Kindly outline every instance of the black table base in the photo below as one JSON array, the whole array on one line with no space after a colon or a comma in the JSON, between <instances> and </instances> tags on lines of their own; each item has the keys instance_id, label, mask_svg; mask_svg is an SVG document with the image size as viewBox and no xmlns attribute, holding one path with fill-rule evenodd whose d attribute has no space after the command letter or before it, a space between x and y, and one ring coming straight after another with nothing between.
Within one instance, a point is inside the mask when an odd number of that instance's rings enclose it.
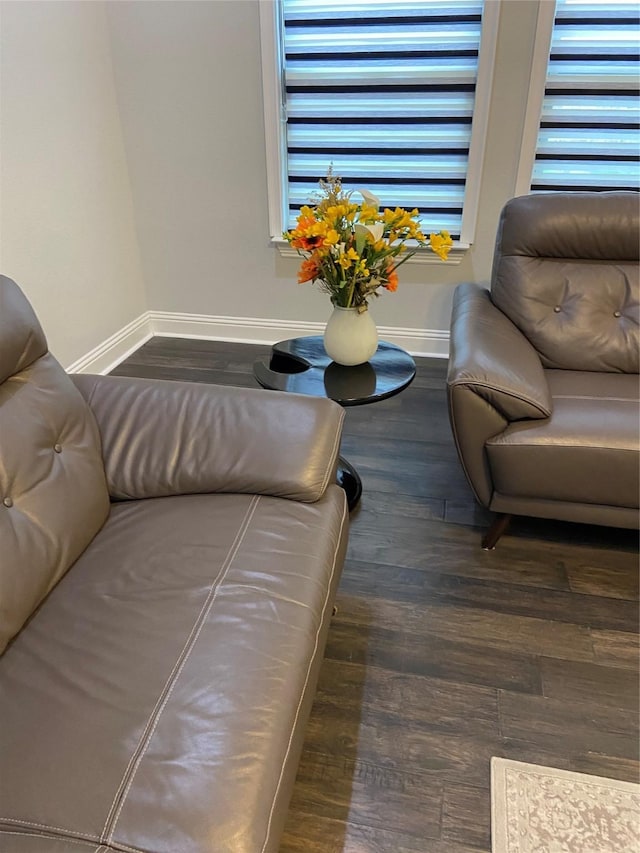
<instances>
[{"instance_id":1,"label":"black table base","mask_svg":"<svg viewBox=\"0 0 640 853\"><path fill-rule=\"evenodd\" d=\"M339 456L336 479L337 484L343 488L346 495L349 511L351 511L356 507L360 500L362 492L362 482L360 477L353 465L347 461L344 457Z\"/></svg>"}]
</instances>

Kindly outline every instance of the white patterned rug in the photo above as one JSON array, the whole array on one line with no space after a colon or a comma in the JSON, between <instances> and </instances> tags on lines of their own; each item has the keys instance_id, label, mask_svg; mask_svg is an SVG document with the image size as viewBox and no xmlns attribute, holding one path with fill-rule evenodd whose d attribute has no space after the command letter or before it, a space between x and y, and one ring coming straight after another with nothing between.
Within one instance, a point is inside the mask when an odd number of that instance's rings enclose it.
<instances>
[{"instance_id":1,"label":"white patterned rug","mask_svg":"<svg viewBox=\"0 0 640 853\"><path fill-rule=\"evenodd\" d=\"M640 849L640 785L615 780L493 757L491 761L492 789L492 853L638 853Z\"/></svg>"}]
</instances>

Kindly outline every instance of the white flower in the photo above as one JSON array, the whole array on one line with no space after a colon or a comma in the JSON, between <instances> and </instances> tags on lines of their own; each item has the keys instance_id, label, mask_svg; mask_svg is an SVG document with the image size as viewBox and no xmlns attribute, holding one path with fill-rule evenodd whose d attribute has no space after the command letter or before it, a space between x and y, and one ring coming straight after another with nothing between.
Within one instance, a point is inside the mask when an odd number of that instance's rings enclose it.
<instances>
[{"instance_id":1,"label":"white flower","mask_svg":"<svg viewBox=\"0 0 640 853\"><path fill-rule=\"evenodd\" d=\"M357 190L367 204L378 209L381 203L379 198L369 191L364 189Z\"/></svg>"},{"instance_id":2,"label":"white flower","mask_svg":"<svg viewBox=\"0 0 640 853\"><path fill-rule=\"evenodd\" d=\"M361 254L367 236L370 235L375 243L383 237L384 227L384 223L376 223L368 225L357 223L354 227L354 232L356 236L357 249Z\"/></svg>"},{"instance_id":3,"label":"white flower","mask_svg":"<svg viewBox=\"0 0 640 853\"><path fill-rule=\"evenodd\" d=\"M370 233L376 242L382 238L384 230L384 223L375 223L370 225L363 225Z\"/></svg>"}]
</instances>

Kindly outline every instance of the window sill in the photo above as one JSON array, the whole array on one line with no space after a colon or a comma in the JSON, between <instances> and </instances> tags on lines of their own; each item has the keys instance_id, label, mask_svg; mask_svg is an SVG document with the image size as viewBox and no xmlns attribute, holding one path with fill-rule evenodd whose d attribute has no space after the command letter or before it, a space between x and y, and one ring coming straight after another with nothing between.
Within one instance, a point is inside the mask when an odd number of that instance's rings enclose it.
<instances>
[{"instance_id":1,"label":"window sill","mask_svg":"<svg viewBox=\"0 0 640 853\"><path fill-rule=\"evenodd\" d=\"M408 259L405 263L420 265L442 264L443 262L433 251L427 248L418 248L415 255ZM450 251L447 260L448 264L459 265L472 246L468 243L462 243L455 241L453 246ZM280 239L271 239L271 245L277 248L281 257L299 259L303 257L284 240Z\"/></svg>"}]
</instances>

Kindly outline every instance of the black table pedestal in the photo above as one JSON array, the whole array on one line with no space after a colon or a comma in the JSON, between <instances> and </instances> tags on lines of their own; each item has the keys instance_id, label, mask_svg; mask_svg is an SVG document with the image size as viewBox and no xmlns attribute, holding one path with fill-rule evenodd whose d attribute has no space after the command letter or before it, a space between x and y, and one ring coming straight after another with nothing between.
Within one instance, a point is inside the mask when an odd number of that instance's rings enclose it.
<instances>
[{"instance_id":1,"label":"black table pedestal","mask_svg":"<svg viewBox=\"0 0 640 853\"><path fill-rule=\"evenodd\" d=\"M349 511L352 511L357 505L360 499L362 492L362 482L360 477L353 465L347 461L344 457L339 456L336 479L337 484L343 488L346 494Z\"/></svg>"}]
</instances>

